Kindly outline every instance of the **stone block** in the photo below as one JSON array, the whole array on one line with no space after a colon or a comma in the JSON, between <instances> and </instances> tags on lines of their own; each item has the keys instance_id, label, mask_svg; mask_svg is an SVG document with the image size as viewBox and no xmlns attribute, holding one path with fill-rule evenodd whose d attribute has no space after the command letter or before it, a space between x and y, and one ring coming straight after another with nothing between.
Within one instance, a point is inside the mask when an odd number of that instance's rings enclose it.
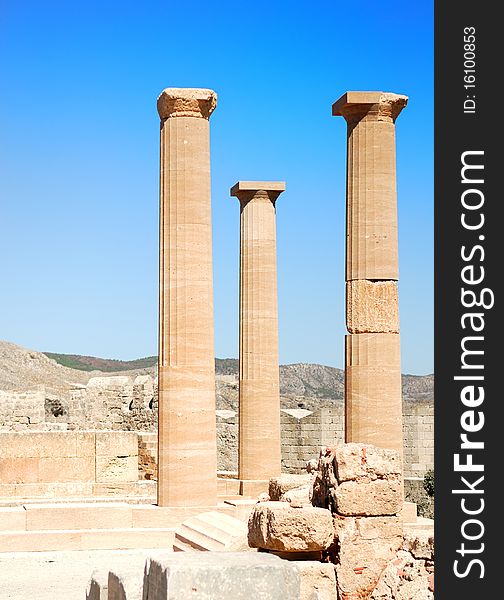
<instances>
[{"instance_id":1,"label":"stone block","mask_svg":"<svg viewBox=\"0 0 504 600\"><path fill-rule=\"evenodd\" d=\"M308 506L304 506L300 508L291 508L287 502L265 502L257 505L251 515L248 524L248 542L251 547L284 552L311 552L324 550L332 544L334 539L334 531L331 512L325 509Z\"/></svg>"},{"instance_id":2,"label":"stone block","mask_svg":"<svg viewBox=\"0 0 504 600\"><path fill-rule=\"evenodd\" d=\"M24 531L26 527L26 512L24 507L17 506L15 507L0 507L0 531Z\"/></svg>"},{"instance_id":3,"label":"stone block","mask_svg":"<svg viewBox=\"0 0 504 600\"><path fill-rule=\"evenodd\" d=\"M417 519L417 507L416 503L412 502L403 502L403 506L400 515L404 523L415 523Z\"/></svg>"},{"instance_id":4,"label":"stone block","mask_svg":"<svg viewBox=\"0 0 504 600\"><path fill-rule=\"evenodd\" d=\"M75 432L76 446L76 457L95 457L95 432Z\"/></svg>"},{"instance_id":5,"label":"stone block","mask_svg":"<svg viewBox=\"0 0 504 600\"><path fill-rule=\"evenodd\" d=\"M137 481L139 477L138 464L138 456L116 456L114 455L102 456L96 455L96 483L119 482L132 482Z\"/></svg>"},{"instance_id":6,"label":"stone block","mask_svg":"<svg viewBox=\"0 0 504 600\"><path fill-rule=\"evenodd\" d=\"M132 379L128 376L106 376L104 377L93 377L89 379L87 386L89 388L96 388L101 390L106 389L111 389L124 387L132 384Z\"/></svg>"},{"instance_id":7,"label":"stone block","mask_svg":"<svg viewBox=\"0 0 504 600\"><path fill-rule=\"evenodd\" d=\"M345 421L346 433L345 437L348 442L357 442L401 450L403 442L400 358L400 335L392 333L363 333L346 336L345 365L345 404L346 416Z\"/></svg>"},{"instance_id":8,"label":"stone block","mask_svg":"<svg viewBox=\"0 0 504 600\"><path fill-rule=\"evenodd\" d=\"M172 600L190 598L194 600L249 600L299 600L299 573L295 565L269 554L263 553L227 553L224 558L220 553L177 554L161 559L151 559L147 561L144 583L144 600Z\"/></svg>"},{"instance_id":9,"label":"stone block","mask_svg":"<svg viewBox=\"0 0 504 600\"><path fill-rule=\"evenodd\" d=\"M39 482L43 483L60 482L92 482L95 478L95 462L93 457L72 457L63 457L39 458Z\"/></svg>"},{"instance_id":10,"label":"stone block","mask_svg":"<svg viewBox=\"0 0 504 600\"><path fill-rule=\"evenodd\" d=\"M367 517L359 518L351 517L349 518L335 518L335 525L336 533L339 543L338 563L336 567L336 574L338 593L338 598L356 599L361 598L369 598L386 566L394 557L402 542L402 521L396 517Z\"/></svg>"},{"instance_id":11,"label":"stone block","mask_svg":"<svg viewBox=\"0 0 504 600\"><path fill-rule=\"evenodd\" d=\"M345 516L371 516L394 515L400 512L403 502L403 494L401 481L399 478L389 480L381 479L367 482L347 481L336 487L335 492L335 504L336 512Z\"/></svg>"},{"instance_id":12,"label":"stone block","mask_svg":"<svg viewBox=\"0 0 504 600\"><path fill-rule=\"evenodd\" d=\"M372 445L368 445L353 443L348 443L335 447L335 472L339 483L347 481L364 479L373 480L390 476L397 476L401 475L401 455L399 451L390 449L380 448Z\"/></svg>"},{"instance_id":13,"label":"stone block","mask_svg":"<svg viewBox=\"0 0 504 600\"><path fill-rule=\"evenodd\" d=\"M284 494L290 490L311 484L312 476L308 473L303 474L283 474L277 477L271 478L269 481L269 496L272 501L278 501Z\"/></svg>"},{"instance_id":14,"label":"stone block","mask_svg":"<svg viewBox=\"0 0 504 600\"><path fill-rule=\"evenodd\" d=\"M0 456L3 458L25 458L76 457L76 434L72 432L25 432L13 433L9 432L0 434Z\"/></svg>"},{"instance_id":15,"label":"stone block","mask_svg":"<svg viewBox=\"0 0 504 600\"><path fill-rule=\"evenodd\" d=\"M156 481L141 480L133 482L118 482L96 483L92 485L92 492L90 495L102 497L109 496L128 496L150 498L154 501L156 494Z\"/></svg>"},{"instance_id":16,"label":"stone block","mask_svg":"<svg viewBox=\"0 0 504 600\"><path fill-rule=\"evenodd\" d=\"M120 528L120 529L132 527L132 506L126 503L115 503L111 502L101 503L83 503L31 504L25 504L26 520L26 529L30 531L63 530L104 529Z\"/></svg>"},{"instance_id":17,"label":"stone block","mask_svg":"<svg viewBox=\"0 0 504 600\"><path fill-rule=\"evenodd\" d=\"M14 498L18 499L29 498L38 498L45 499L78 496L86 497L94 495L92 482L66 482L62 483L55 482L51 483L36 483L14 484L0 484L0 497Z\"/></svg>"},{"instance_id":18,"label":"stone block","mask_svg":"<svg viewBox=\"0 0 504 600\"><path fill-rule=\"evenodd\" d=\"M241 482L236 478L218 478L217 482L218 486L218 495L240 495L240 486Z\"/></svg>"},{"instance_id":19,"label":"stone block","mask_svg":"<svg viewBox=\"0 0 504 600\"><path fill-rule=\"evenodd\" d=\"M138 435L136 432L114 431L104 431L100 432L96 432L96 456L138 456Z\"/></svg>"},{"instance_id":20,"label":"stone block","mask_svg":"<svg viewBox=\"0 0 504 600\"><path fill-rule=\"evenodd\" d=\"M32 458L25 457L5 458L1 457L0 460L0 481L4 484L22 484L37 483L39 480L39 459L31 457Z\"/></svg>"},{"instance_id":21,"label":"stone block","mask_svg":"<svg viewBox=\"0 0 504 600\"><path fill-rule=\"evenodd\" d=\"M269 480L240 480L240 488L239 495L245 496L256 497L263 493L268 492Z\"/></svg>"},{"instance_id":22,"label":"stone block","mask_svg":"<svg viewBox=\"0 0 504 600\"><path fill-rule=\"evenodd\" d=\"M96 569L93 573L87 586L86 593L86 600L108 600L108 573L100 569Z\"/></svg>"},{"instance_id":23,"label":"stone block","mask_svg":"<svg viewBox=\"0 0 504 600\"><path fill-rule=\"evenodd\" d=\"M36 552L66 550L70 551L77 550L102 550L106 549L115 550L138 549L162 549L166 551L171 548L174 540L175 533L173 528L123 529L67 530L57 531L53 530L39 531L0 531L0 552Z\"/></svg>"},{"instance_id":24,"label":"stone block","mask_svg":"<svg viewBox=\"0 0 504 600\"><path fill-rule=\"evenodd\" d=\"M371 600L434 600L433 572L434 566L426 564L428 561L415 559L409 552L403 550L399 550L394 558L388 565L381 576L377 586L371 596Z\"/></svg>"},{"instance_id":25,"label":"stone block","mask_svg":"<svg viewBox=\"0 0 504 600\"><path fill-rule=\"evenodd\" d=\"M367 333L399 333L398 293L397 281L385 281L353 280L346 283L346 323L348 331L352 334Z\"/></svg>"},{"instance_id":26,"label":"stone block","mask_svg":"<svg viewBox=\"0 0 504 600\"><path fill-rule=\"evenodd\" d=\"M235 499L229 499L224 501L224 504L233 508L232 516L248 524L248 520L258 501L252 499L242 498L237 498Z\"/></svg>"},{"instance_id":27,"label":"stone block","mask_svg":"<svg viewBox=\"0 0 504 600\"><path fill-rule=\"evenodd\" d=\"M332 563L322 563L318 561L300 560L291 562L298 568L300 579L300 600L336 600L336 584L335 565Z\"/></svg>"},{"instance_id":28,"label":"stone block","mask_svg":"<svg viewBox=\"0 0 504 600\"><path fill-rule=\"evenodd\" d=\"M143 586L144 574L142 570L134 569L121 569L123 570L114 569L108 576L108 595L107 600L142 600L143 594Z\"/></svg>"},{"instance_id":29,"label":"stone block","mask_svg":"<svg viewBox=\"0 0 504 600\"><path fill-rule=\"evenodd\" d=\"M311 505L310 493L311 491L311 485L307 485L300 487L291 489L280 496L280 501L292 503L298 506L307 505Z\"/></svg>"},{"instance_id":30,"label":"stone block","mask_svg":"<svg viewBox=\"0 0 504 600\"><path fill-rule=\"evenodd\" d=\"M404 531L404 538L403 549L408 550L416 559L427 559L432 560L434 557L434 531L433 527L426 529L414 527L407 527Z\"/></svg>"}]
</instances>

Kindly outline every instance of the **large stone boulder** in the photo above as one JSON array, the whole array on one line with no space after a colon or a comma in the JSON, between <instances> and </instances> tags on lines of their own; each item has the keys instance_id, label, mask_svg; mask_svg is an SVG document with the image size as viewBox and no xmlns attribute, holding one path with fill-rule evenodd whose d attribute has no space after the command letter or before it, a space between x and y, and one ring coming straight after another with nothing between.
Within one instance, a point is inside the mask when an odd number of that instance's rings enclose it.
<instances>
[{"instance_id":1,"label":"large stone boulder","mask_svg":"<svg viewBox=\"0 0 504 600\"><path fill-rule=\"evenodd\" d=\"M251 547L282 552L313 552L325 550L333 544L334 538L334 528L331 513L327 510L310 506L294 508L285 502L270 501L258 504L250 516L248 524L248 542Z\"/></svg>"}]
</instances>

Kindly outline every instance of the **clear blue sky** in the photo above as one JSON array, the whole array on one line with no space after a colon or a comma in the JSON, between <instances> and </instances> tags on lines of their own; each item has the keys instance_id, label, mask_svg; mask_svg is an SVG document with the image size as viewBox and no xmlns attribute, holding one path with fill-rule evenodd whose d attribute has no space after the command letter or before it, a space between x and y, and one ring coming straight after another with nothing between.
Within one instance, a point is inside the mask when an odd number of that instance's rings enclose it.
<instances>
[{"instance_id":1,"label":"clear blue sky","mask_svg":"<svg viewBox=\"0 0 504 600\"><path fill-rule=\"evenodd\" d=\"M433 13L432 2L359 2L354 5L328 1L184 2L3 0L0 9L0 54L1 68L0 121L2 142L0 148L0 338L36 349L128 359L157 353L158 144L159 124L155 100L164 87L211 87L220 95L211 123L211 136L216 356L238 356L238 275L239 213L237 199L229 197L229 188L238 180L287 180L287 189L277 203L280 346L280 362L315 362L342 367L344 342L344 238L346 127L343 119L331 117L331 103L347 90L380 90L408 94L410 102L397 121L401 325L403 371L420 375L433 371Z\"/></svg>"}]
</instances>

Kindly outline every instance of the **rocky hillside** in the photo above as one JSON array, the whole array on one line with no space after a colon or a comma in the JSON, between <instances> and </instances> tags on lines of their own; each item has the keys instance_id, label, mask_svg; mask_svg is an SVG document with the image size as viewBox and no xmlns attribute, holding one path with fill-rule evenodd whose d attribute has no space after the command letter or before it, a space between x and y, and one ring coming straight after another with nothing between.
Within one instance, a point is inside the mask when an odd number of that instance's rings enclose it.
<instances>
[{"instance_id":1,"label":"rocky hillside","mask_svg":"<svg viewBox=\"0 0 504 600\"><path fill-rule=\"evenodd\" d=\"M50 390L66 390L74 383L86 384L92 374L77 370L64 367L40 352L33 351L0 339L0 391L33 389L38 385L45 384Z\"/></svg>"},{"instance_id":2,"label":"rocky hillside","mask_svg":"<svg viewBox=\"0 0 504 600\"><path fill-rule=\"evenodd\" d=\"M63 393L76 383L86 384L90 377L118 374L156 374L156 356L134 361L119 361L76 355L46 354L30 350L5 341L0 341L0 391L32 389L39 384L44 384L50 390ZM315 364L300 363L280 366L280 380L282 403L283 407L312 409L322 405L332 406L335 402L342 402L344 395L344 371L337 368ZM238 395L238 359L216 359L217 390L217 408L222 409L236 408ZM411 402L433 402L433 391L434 379L433 375L421 376L403 375L403 400ZM68 365L79 366L73 369Z\"/></svg>"}]
</instances>

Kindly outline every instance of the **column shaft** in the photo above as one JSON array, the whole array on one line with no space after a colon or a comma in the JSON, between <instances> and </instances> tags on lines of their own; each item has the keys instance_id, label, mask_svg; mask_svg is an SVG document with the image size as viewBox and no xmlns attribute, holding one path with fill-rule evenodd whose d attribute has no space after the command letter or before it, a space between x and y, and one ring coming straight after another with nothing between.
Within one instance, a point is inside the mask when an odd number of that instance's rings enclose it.
<instances>
[{"instance_id":1,"label":"column shaft","mask_svg":"<svg viewBox=\"0 0 504 600\"><path fill-rule=\"evenodd\" d=\"M243 480L266 480L281 473L280 405L278 346L278 327L275 200L285 185L277 184L280 189L269 189L264 181L262 189L235 192L240 200L240 299L239 380L239 478Z\"/></svg>"},{"instance_id":2,"label":"column shaft","mask_svg":"<svg viewBox=\"0 0 504 600\"><path fill-rule=\"evenodd\" d=\"M377 121L364 118L356 122L350 121L348 128L347 149L347 226L346 281L364 279L398 280L398 254L395 145L395 124L391 121Z\"/></svg>"},{"instance_id":3,"label":"column shaft","mask_svg":"<svg viewBox=\"0 0 504 600\"><path fill-rule=\"evenodd\" d=\"M208 118L215 103L215 94L208 90L165 90L157 103L161 118L160 233L159 398L158 505L165 506L214 505L217 499L214 341L213 312L209 131ZM205 100L211 104L206 115L199 112ZM177 110L177 100L182 100L184 111Z\"/></svg>"},{"instance_id":4,"label":"column shaft","mask_svg":"<svg viewBox=\"0 0 504 600\"><path fill-rule=\"evenodd\" d=\"M380 447L393 448L402 451L403 444L402 425L400 356L400 339L398 334L376 334L346 335L345 404L345 437L347 442L369 443Z\"/></svg>"},{"instance_id":5,"label":"column shaft","mask_svg":"<svg viewBox=\"0 0 504 600\"><path fill-rule=\"evenodd\" d=\"M377 92L348 92L333 105L333 114L343 116L347 122L347 209L346 268L346 323L350 335L346 336L345 367L345 437L347 442L368 443L387 448L403 449L399 322L397 282L398 276L398 253L395 140L395 120L407 102L406 96Z\"/></svg>"}]
</instances>

